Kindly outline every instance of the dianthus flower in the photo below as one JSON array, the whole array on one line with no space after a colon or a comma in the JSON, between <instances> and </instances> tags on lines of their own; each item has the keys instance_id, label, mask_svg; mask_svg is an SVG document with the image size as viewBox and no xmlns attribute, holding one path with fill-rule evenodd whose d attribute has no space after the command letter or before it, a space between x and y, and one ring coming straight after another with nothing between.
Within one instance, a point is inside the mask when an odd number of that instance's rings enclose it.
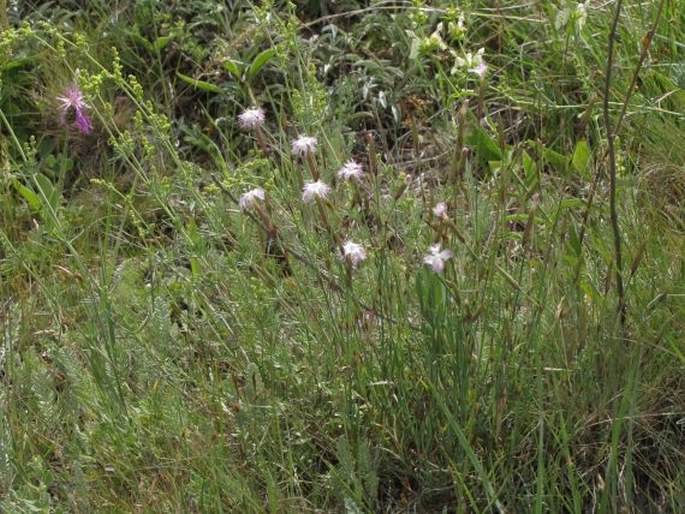
<instances>
[{"instance_id":1,"label":"dianthus flower","mask_svg":"<svg viewBox=\"0 0 685 514\"><path fill-rule=\"evenodd\" d=\"M246 110L238 116L238 120L240 125L242 129L247 130L254 130L261 127L264 123L265 119L265 113L263 109L255 107L253 107Z\"/></svg>"},{"instance_id":2,"label":"dianthus flower","mask_svg":"<svg viewBox=\"0 0 685 514\"><path fill-rule=\"evenodd\" d=\"M60 102L62 113L60 120L61 124L67 126L71 126L77 129L84 134L88 134L92 129L92 125L91 121L85 111L90 108L86 102L83 93L78 86L72 85L66 89L64 95L57 96L56 99Z\"/></svg>"},{"instance_id":3,"label":"dianthus flower","mask_svg":"<svg viewBox=\"0 0 685 514\"><path fill-rule=\"evenodd\" d=\"M297 139L292 142L292 153L300 157L306 157L306 156L314 153L317 147L317 143L318 143L316 138L303 135L300 135Z\"/></svg>"},{"instance_id":4,"label":"dianthus flower","mask_svg":"<svg viewBox=\"0 0 685 514\"><path fill-rule=\"evenodd\" d=\"M452 257L452 252L449 250L441 250L440 244L430 246L430 253L424 257L423 261L426 265L430 266L433 272L438 273L442 272L445 266L445 262Z\"/></svg>"},{"instance_id":5,"label":"dianthus flower","mask_svg":"<svg viewBox=\"0 0 685 514\"><path fill-rule=\"evenodd\" d=\"M311 182L305 185L303 190L302 197L303 201L310 203L314 201L317 198L323 199L327 197L331 190L330 186L320 180L315 182Z\"/></svg>"},{"instance_id":6,"label":"dianthus flower","mask_svg":"<svg viewBox=\"0 0 685 514\"><path fill-rule=\"evenodd\" d=\"M363 172L362 167L359 163L353 160L348 160L341 168L337 173L337 178L344 180L357 179L361 178Z\"/></svg>"},{"instance_id":7,"label":"dianthus flower","mask_svg":"<svg viewBox=\"0 0 685 514\"><path fill-rule=\"evenodd\" d=\"M240 210L244 211L252 206L259 200L263 201L265 198L265 191L261 188L255 188L241 195L239 199L239 206Z\"/></svg>"},{"instance_id":8,"label":"dianthus flower","mask_svg":"<svg viewBox=\"0 0 685 514\"><path fill-rule=\"evenodd\" d=\"M366 259L366 252L363 246L359 244L355 243L350 240L346 240L342 246L343 258L349 262L353 268L356 268L358 264L362 261Z\"/></svg>"},{"instance_id":9,"label":"dianthus flower","mask_svg":"<svg viewBox=\"0 0 685 514\"><path fill-rule=\"evenodd\" d=\"M485 76L487 71L487 65L484 61L480 61L477 65L469 69L468 71L475 74L479 76L480 79L484 79Z\"/></svg>"},{"instance_id":10,"label":"dianthus flower","mask_svg":"<svg viewBox=\"0 0 685 514\"><path fill-rule=\"evenodd\" d=\"M440 202L434 206L432 210L433 214L437 217L442 219L446 219L447 217L447 213L448 207L446 203L444 202Z\"/></svg>"}]
</instances>

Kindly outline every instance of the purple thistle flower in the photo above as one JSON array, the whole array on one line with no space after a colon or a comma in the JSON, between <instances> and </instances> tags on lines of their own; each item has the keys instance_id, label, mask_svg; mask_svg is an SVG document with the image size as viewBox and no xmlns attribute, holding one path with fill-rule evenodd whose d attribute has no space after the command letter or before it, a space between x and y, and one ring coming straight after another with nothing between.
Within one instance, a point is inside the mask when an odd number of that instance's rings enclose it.
<instances>
[{"instance_id":1,"label":"purple thistle flower","mask_svg":"<svg viewBox=\"0 0 685 514\"><path fill-rule=\"evenodd\" d=\"M70 126L75 128L83 134L88 134L92 129L92 123L85 111L91 107L86 102L83 93L78 86L72 85L67 88L63 96L57 96L56 98L60 105L62 112L60 121L63 126Z\"/></svg>"}]
</instances>

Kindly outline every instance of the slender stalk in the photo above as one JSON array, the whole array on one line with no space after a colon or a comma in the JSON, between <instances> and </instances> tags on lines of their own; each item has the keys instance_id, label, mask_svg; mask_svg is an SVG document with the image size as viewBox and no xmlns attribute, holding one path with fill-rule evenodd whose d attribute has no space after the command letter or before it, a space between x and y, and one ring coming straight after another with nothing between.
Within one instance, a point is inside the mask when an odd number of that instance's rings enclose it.
<instances>
[{"instance_id":1,"label":"slender stalk","mask_svg":"<svg viewBox=\"0 0 685 514\"><path fill-rule=\"evenodd\" d=\"M662 16L665 0L661 0L657 8L657 14L652 26L643 39L642 49L623 103L621 110L614 128L613 134L618 133L621 127L624 118L627 111L627 107L635 89L636 82L647 56L647 52L652 43L654 34ZM591 186L585 210L583 213L579 235L580 246L584 240L589 215L594 202L595 195L601 174L597 173ZM574 271L574 284L578 282L582 262L579 260ZM608 150L603 156L602 160L608 156Z\"/></svg>"},{"instance_id":2,"label":"slender stalk","mask_svg":"<svg viewBox=\"0 0 685 514\"><path fill-rule=\"evenodd\" d=\"M622 244L616 203L617 199L617 193L616 178L617 174L614 141L614 126L611 121L609 105L609 99L612 76L614 49L614 41L616 36L623 0L617 0L614 17L608 40L607 51L607 61L604 88L603 106L605 127L607 138L607 149L610 179L610 218L614 241L615 261L615 276L617 288L619 321L622 333L625 327L626 313L625 295L622 274Z\"/></svg>"},{"instance_id":3,"label":"slender stalk","mask_svg":"<svg viewBox=\"0 0 685 514\"><path fill-rule=\"evenodd\" d=\"M627 110L627 107L636 87L637 79L647 56L647 52L651 44L662 15L665 2L665 0L660 0L657 9L657 13L651 28L645 35L642 41L642 47L639 59L634 71L629 88L628 89L622 107L621 111L617 119L614 129L614 133L618 133Z\"/></svg>"},{"instance_id":4,"label":"slender stalk","mask_svg":"<svg viewBox=\"0 0 685 514\"><path fill-rule=\"evenodd\" d=\"M4 30L8 28L9 24L7 14L7 4L6 0L0 0L0 30Z\"/></svg>"}]
</instances>

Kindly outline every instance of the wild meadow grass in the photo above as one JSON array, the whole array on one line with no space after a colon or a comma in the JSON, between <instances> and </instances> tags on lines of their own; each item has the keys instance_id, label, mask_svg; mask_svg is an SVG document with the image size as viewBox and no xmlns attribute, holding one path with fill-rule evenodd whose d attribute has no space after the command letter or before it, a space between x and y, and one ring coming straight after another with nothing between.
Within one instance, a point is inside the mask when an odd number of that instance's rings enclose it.
<instances>
[{"instance_id":1,"label":"wild meadow grass","mask_svg":"<svg viewBox=\"0 0 685 514\"><path fill-rule=\"evenodd\" d=\"M685 127L685 14L678 2L323 2L137 2L0 2L0 408L0 512L500 512L682 512L685 508ZM612 75L607 83L609 39L614 40Z\"/></svg>"}]
</instances>

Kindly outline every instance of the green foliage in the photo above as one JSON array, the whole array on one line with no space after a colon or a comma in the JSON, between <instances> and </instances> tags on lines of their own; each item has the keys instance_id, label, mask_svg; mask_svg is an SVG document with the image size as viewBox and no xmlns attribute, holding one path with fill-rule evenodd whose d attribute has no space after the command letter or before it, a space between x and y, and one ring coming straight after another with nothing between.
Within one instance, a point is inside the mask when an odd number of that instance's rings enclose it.
<instances>
[{"instance_id":1,"label":"green foliage","mask_svg":"<svg viewBox=\"0 0 685 514\"><path fill-rule=\"evenodd\" d=\"M177 2L14 2L0 43L0 509L4 512L553 512L682 511L685 504L682 433L685 299L683 95L683 12L668 4L618 133L619 198L628 316L625 333L617 329L612 238L607 223L606 139L600 116L610 6L565 1L493 7L486 1L389 4L349 2ZM617 118L657 5L638 1L624 10L610 101ZM68 84L81 87L94 128L88 135L62 125L58 96ZM303 201L303 188L318 178L332 187L325 198ZM298 157L291 143L302 134L318 138L316 152ZM236 117L251 106L264 109L264 124L255 128ZM337 172L352 159L362 165L362 178L346 180ZM362 245L364 255L349 253L349 241Z\"/></svg>"}]
</instances>

